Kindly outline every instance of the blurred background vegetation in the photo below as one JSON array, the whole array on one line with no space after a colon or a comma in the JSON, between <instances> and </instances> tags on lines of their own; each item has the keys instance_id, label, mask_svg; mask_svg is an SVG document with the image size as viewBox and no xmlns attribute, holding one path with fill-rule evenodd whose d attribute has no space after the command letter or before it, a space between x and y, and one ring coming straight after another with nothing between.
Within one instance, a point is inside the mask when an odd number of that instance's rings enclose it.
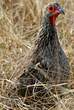
<instances>
[{"instance_id":1,"label":"blurred background vegetation","mask_svg":"<svg viewBox=\"0 0 74 110\"><path fill-rule=\"evenodd\" d=\"M7 105L6 104L5 99L6 101L8 97L7 96L8 93L6 92L8 87L10 84L14 84L14 82L17 78L20 73L22 73L25 63L25 57L28 53L28 52L32 47L36 38L37 33L40 27L40 23L42 18L42 15L45 5L49 4L48 3L57 1L58 2L64 7L65 11L65 16L60 16L57 21L56 25L57 31L58 29L58 34L61 44L64 49L67 56L69 60L71 71L70 81L72 86L72 88L74 87L74 47L74 0L0 0L0 102L1 110L9 110ZM56 110L74 110L74 99L73 95L72 97L70 96L66 102L64 101L64 105L66 103L68 108L69 109L66 109L62 107ZM20 106L18 110L29 110L27 109L20 109ZM73 89L72 89L72 94L74 91ZM14 109L12 110L16 110L18 109ZM7 109L2 109L5 108ZM71 105L72 103L72 107Z\"/></svg>"}]
</instances>

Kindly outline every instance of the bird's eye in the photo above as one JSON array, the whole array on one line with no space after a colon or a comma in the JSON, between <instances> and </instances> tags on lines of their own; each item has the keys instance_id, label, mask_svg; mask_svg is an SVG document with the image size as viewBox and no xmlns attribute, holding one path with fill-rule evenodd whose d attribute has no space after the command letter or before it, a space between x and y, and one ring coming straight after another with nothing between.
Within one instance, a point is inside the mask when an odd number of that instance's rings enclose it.
<instances>
[{"instance_id":1,"label":"bird's eye","mask_svg":"<svg viewBox=\"0 0 74 110\"><path fill-rule=\"evenodd\" d=\"M53 10L53 7L48 8L51 10Z\"/></svg>"},{"instance_id":2,"label":"bird's eye","mask_svg":"<svg viewBox=\"0 0 74 110\"><path fill-rule=\"evenodd\" d=\"M50 12L53 12L54 10L54 6L53 8L52 6L48 8L49 13Z\"/></svg>"}]
</instances>

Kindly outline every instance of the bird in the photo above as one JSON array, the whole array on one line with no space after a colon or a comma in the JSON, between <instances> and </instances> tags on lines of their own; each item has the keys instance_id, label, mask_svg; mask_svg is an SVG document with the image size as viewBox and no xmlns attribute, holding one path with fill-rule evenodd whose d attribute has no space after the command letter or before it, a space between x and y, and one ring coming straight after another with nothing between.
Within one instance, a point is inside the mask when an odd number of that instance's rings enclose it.
<instances>
[{"instance_id":1,"label":"bird","mask_svg":"<svg viewBox=\"0 0 74 110\"><path fill-rule=\"evenodd\" d=\"M19 85L18 83L17 89L18 87L18 95L21 95L22 97L34 95L32 94L36 93L34 94L39 93L39 97L40 96L40 92L38 91L43 91L41 92L41 96L42 98L43 94L48 90L44 88L43 84L50 84L48 85L63 83L67 82L69 77L69 73L70 69L68 60L66 55L60 44L57 32L56 25L56 20L60 14L65 14L64 10L60 5L59 3L51 3L47 5L44 11L44 12L41 23L40 30L38 31L37 38L35 42L34 47L32 50L32 55L31 53L29 62L28 66L25 69L23 73L18 79Z\"/></svg>"}]
</instances>

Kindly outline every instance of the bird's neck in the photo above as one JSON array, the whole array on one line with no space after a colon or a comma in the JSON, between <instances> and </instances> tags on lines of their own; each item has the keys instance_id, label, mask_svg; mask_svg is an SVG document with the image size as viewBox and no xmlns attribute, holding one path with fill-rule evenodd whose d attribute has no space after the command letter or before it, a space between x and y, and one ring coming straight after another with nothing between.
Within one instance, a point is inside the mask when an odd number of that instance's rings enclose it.
<instances>
[{"instance_id":1,"label":"bird's neck","mask_svg":"<svg viewBox=\"0 0 74 110\"><path fill-rule=\"evenodd\" d=\"M51 17L44 17L44 19L42 20L42 27L46 29L46 26L49 30L53 30L54 33L56 31L56 27L55 24L57 24L55 22L56 21L56 17L51 16ZM50 32L50 31L49 31ZM52 32L52 31L51 32Z\"/></svg>"},{"instance_id":2,"label":"bird's neck","mask_svg":"<svg viewBox=\"0 0 74 110\"><path fill-rule=\"evenodd\" d=\"M58 43L59 42L57 33L56 26L53 22L52 24L53 20L52 21L50 17L50 19L48 18L44 18L43 22L42 23L42 29L43 33L42 31L43 35L44 36L39 36L44 38L42 39L46 39L47 40L44 40L48 42L48 46L50 44L52 47L53 49L53 44L56 45L56 41ZM40 39L41 38L39 38L39 39Z\"/></svg>"},{"instance_id":3,"label":"bird's neck","mask_svg":"<svg viewBox=\"0 0 74 110\"><path fill-rule=\"evenodd\" d=\"M47 40L44 40L48 42L47 45L49 46L50 44L51 50L53 53L53 54L58 51L59 43L58 35L57 34L56 25L55 24L51 22L51 17L50 19L48 18L46 19L45 19L42 25L44 26L42 26L44 31L42 32L47 34L45 35L47 36L42 36L45 37L43 38Z\"/></svg>"}]
</instances>

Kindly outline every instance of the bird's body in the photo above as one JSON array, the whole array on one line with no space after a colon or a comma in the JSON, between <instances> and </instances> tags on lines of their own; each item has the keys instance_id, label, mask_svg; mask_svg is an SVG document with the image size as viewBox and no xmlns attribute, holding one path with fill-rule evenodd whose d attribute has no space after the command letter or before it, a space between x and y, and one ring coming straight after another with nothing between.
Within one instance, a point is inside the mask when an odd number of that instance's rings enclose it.
<instances>
[{"instance_id":1,"label":"bird's body","mask_svg":"<svg viewBox=\"0 0 74 110\"><path fill-rule=\"evenodd\" d=\"M43 91L43 90L45 91L40 93L42 93L43 96L43 94L46 90L42 85L38 86L38 85L36 86L35 84L39 84L44 83L44 84L46 83L53 84L53 81L56 85L56 83L60 83L65 82L68 80L69 74L69 65L65 54L60 45L58 38L56 27L54 23L55 19L52 20L50 15L45 12L42 22L41 28L38 34L38 38L35 43L34 49L33 49L31 61L30 63L27 67L25 71L20 77L18 80L20 83L18 90L18 94L22 95L23 96L28 95L32 95L32 94L37 92L41 90ZM57 14L56 18L58 16ZM56 5L58 4L53 4ZM26 91L27 89L27 93Z\"/></svg>"},{"instance_id":2,"label":"bird's body","mask_svg":"<svg viewBox=\"0 0 74 110\"><path fill-rule=\"evenodd\" d=\"M34 48L35 46L32 56L32 62L35 66L37 63L41 65L41 67L47 71L49 75L51 70L52 72L54 68L55 69L56 69L58 70L54 70L56 71L60 74L59 75L61 74L60 79L61 77L63 82L64 80L63 75L67 75L64 77L70 76L68 75L69 73L69 66L66 55L65 54L63 50L60 45L57 33L55 26L50 24L49 19L47 17L46 15L46 18L44 17L41 28L38 34L38 40L37 38ZM57 74L56 77L58 77Z\"/></svg>"}]
</instances>

